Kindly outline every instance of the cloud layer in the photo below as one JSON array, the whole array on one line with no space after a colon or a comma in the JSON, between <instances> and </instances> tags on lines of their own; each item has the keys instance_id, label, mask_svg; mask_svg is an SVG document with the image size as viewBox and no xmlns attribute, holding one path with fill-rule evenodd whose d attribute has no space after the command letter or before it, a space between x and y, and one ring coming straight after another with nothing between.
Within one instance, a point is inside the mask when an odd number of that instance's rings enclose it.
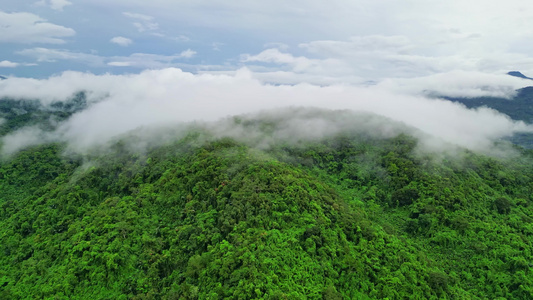
<instances>
[{"instance_id":1,"label":"cloud layer","mask_svg":"<svg viewBox=\"0 0 533 300\"><path fill-rule=\"evenodd\" d=\"M171 55L160 55L144 53L134 53L128 56L101 56L96 54L70 51L63 49L53 49L39 47L26 49L16 52L20 55L36 59L37 62L44 62L51 63L59 61L65 61L84 64L91 67L100 68L107 66L128 67L132 67L144 69L147 68L153 69L158 68L163 68L171 66L175 66L179 64L177 61L190 58L196 55L196 52L190 49L183 50L182 52ZM128 41L122 40L118 42L125 43Z\"/></svg>"},{"instance_id":2,"label":"cloud layer","mask_svg":"<svg viewBox=\"0 0 533 300\"><path fill-rule=\"evenodd\" d=\"M51 134L38 132L33 128L27 128L4 138L4 152L15 151L21 145L27 145L45 140L60 140L69 142L72 147L81 151L104 144L120 135L141 128L176 125L186 122L212 122L231 116L287 107L312 107L333 110L345 110L375 114L416 129L432 139L427 139L427 144L440 140L455 145L481 151L490 148L493 141L520 131L533 131L530 125L513 121L506 116L487 108L470 110L461 105L447 101L400 93L378 86L361 87L342 85L320 86L306 84L292 85L268 85L254 79L254 74L245 68L232 75L192 74L174 68L146 71L139 74L123 75L96 75L74 72L69 72L43 80L12 78L0 82L0 96L16 98L40 98L44 104L66 100L78 91L87 91L91 107L74 115ZM301 125L300 131L319 131L320 125Z\"/></svg>"}]
</instances>

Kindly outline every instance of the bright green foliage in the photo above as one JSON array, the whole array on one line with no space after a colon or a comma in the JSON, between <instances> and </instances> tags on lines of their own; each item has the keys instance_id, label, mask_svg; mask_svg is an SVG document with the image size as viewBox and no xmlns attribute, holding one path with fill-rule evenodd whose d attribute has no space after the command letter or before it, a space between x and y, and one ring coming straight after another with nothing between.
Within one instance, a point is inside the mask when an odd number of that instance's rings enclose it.
<instances>
[{"instance_id":1,"label":"bright green foliage","mask_svg":"<svg viewBox=\"0 0 533 300\"><path fill-rule=\"evenodd\" d=\"M201 144L195 133L175 143L152 149L143 154L131 153L118 142L109 153L84 159L63 157L60 144L26 149L0 165L0 299L400 299L533 299L533 251L532 160L526 156L511 161L466 153L460 158L438 158L414 154L417 140L405 135L378 140L360 136L339 136L319 142L298 144L279 144L268 150L253 149L229 139L221 139Z\"/></svg>"}]
</instances>

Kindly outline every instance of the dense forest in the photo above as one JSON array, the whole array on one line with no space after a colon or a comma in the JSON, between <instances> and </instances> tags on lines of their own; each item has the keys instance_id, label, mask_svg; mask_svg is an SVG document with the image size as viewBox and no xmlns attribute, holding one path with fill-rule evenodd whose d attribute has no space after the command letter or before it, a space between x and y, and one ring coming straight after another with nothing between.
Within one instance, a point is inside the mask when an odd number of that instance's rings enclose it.
<instances>
[{"instance_id":1,"label":"dense forest","mask_svg":"<svg viewBox=\"0 0 533 300\"><path fill-rule=\"evenodd\" d=\"M533 299L533 154L518 147L501 157L487 156L462 149L440 153L421 151L417 138L407 132L381 137L347 129L321 138L296 140L274 139L266 146L214 134L206 128L196 127L180 136L142 150L131 148L135 137L125 137L98 151L73 154L65 143L50 143L26 148L0 161L0 299ZM21 106L4 110L3 133L35 122L36 118L23 118L20 109L42 113L37 104L17 102ZM231 122L271 137L280 125L279 120L234 117ZM48 109L39 126L52 127L48 120L67 117L85 104L80 94L67 108Z\"/></svg>"}]
</instances>

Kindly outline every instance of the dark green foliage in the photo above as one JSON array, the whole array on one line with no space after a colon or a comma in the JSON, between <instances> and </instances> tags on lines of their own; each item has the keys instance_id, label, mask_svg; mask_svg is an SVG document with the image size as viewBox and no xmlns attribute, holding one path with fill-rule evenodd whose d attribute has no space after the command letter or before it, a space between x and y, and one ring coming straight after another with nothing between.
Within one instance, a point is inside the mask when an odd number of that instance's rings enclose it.
<instances>
[{"instance_id":1,"label":"dark green foliage","mask_svg":"<svg viewBox=\"0 0 533 300\"><path fill-rule=\"evenodd\" d=\"M438 272L430 272L428 278L429 276L428 281L431 287L435 290L446 291L448 287L448 279L449 281L448 275Z\"/></svg>"},{"instance_id":2,"label":"dark green foliage","mask_svg":"<svg viewBox=\"0 0 533 300\"><path fill-rule=\"evenodd\" d=\"M416 201L419 197L419 193L417 188L415 187L410 187L406 186L394 191L391 196L393 204L394 203L398 203L399 206L402 206L409 205Z\"/></svg>"},{"instance_id":3,"label":"dark green foliage","mask_svg":"<svg viewBox=\"0 0 533 300\"><path fill-rule=\"evenodd\" d=\"M494 204L497 210L500 214L508 214L511 210L511 201L506 198L502 197L500 197L495 200Z\"/></svg>"},{"instance_id":4,"label":"dark green foliage","mask_svg":"<svg viewBox=\"0 0 533 300\"><path fill-rule=\"evenodd\" d=\"M342 135L317 142L294 145L280 143L268 150L256 150L227 138L200 143L197 134L192 134L179 141L152 149L143 154L129 152L124 143L117 143L109 153L82 158L63 157L60 145L49 145L24 150L0 165L0 298L7 299L416 299L531 299L533 295L533 258L532 163L529 157L505 161L465 152L462 158L437 159L413 154L417 141L406 134L383 140L357 135Z\"/></svg>"}]
</instances>

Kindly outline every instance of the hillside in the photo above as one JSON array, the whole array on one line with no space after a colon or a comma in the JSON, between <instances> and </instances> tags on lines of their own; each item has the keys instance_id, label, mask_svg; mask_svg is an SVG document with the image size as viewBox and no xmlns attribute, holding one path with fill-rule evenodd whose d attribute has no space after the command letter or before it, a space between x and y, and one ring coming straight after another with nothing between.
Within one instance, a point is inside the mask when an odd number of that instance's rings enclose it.
<instances>
[{"instance_id":1,"label":"hillside","mask_svg":"<svg viewBox=\"0 0 533 300\"><path fill-rule=\"evenodd\" d=\"M10 299L385 299L533 299L533 160L529 152L507 158L494 158L462 150L453 154L420 152L417 138L405 133L384 137L348 130L319 138L296 141L275 138L273 133L283 128L281 120L235 118L231 121L272 140L267 146L240 139L219 136L202 127L192 128L183 135L140 151L129 148L138 141L127 138L115 142L108 150L80 154L70 153L64 144L48 144L27 148L0 163L0 299Z\"/></svg>"}]
</instances>

